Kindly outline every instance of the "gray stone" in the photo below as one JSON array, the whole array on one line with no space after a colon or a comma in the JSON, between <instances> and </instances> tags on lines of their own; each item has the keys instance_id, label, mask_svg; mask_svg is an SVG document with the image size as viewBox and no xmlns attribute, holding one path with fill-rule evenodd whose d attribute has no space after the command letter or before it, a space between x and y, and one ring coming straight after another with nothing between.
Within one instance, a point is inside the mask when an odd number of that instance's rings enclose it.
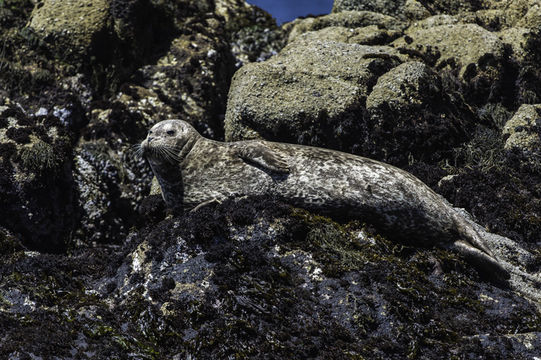
<instances>
[{"instance_id":1,"label":"gray stone","mask_svg":"<svg viewBox=\"0 0 541 360\"><path fill-rule=\"evenodd\" d=\"M238 70L233 79L230 91L225 122L226 140L237 140L262 137L270 139L337 148L351 152L353 145L359 141L359 128L363 114L363 105L370 90L379 76L400 62L397 51L392 48L383 46L367 46L330 41L303 41L302 37L297 41L291 43L278 55L263 63L249 64Z\"/></svg>"},{"instance_id":2,"label":"gray stone","mask_svg":"<svg viewBox=\"0 0 541 360\"><path fill-rule=\"evenodd\" d=\"M541 152L541 104L523 104L517 111L513 117L506 123L503 129L503 134L508 136L504 148L509 149L516 147L528 151Z\"/></svg>"},{"instance_id":3,"label":"gray stone","mask_svg":"<svg viewBox=\"0 0 541 360\"><path fill-rule=\"evenodd\" d=\"M369 123L370 132L373 143L372 156L394 163L407 163L409 158L428 160L438 151L445 151L460 143L466 136L466 130L473 116L469 111L450 99L443 89L441 80L438 74L422 62L406 62L394 68L380 77L366 101L366 110L370 116Z\"/></svg>"},{"instance_id":4,"label":"gray stone","mask_svg":"<svg viewBox=\"0 0 541 360\"><path fill-rule=\"evenodd\" d=\"M351 29L360 28L374 25L383 30L401 30L405 28L405 23L394 17L369 11L346 11L338 13L333 13L323 16L314 18L298 19L287 25L285 29L290 29L289 43L300 35L306 32L320 30L329 27L341 27Z\"/></svg>"},{"instance_id":5,"label":"gray stone","mask_svg":"<svg viewBox=\"0 0 541 360\"><path fill-rule=\"evenodd\" d=\"M486 72L491 81L497 81L501 74L501 63L504 57L504 45L497 35L473 24L437 25L426 29L409 32L406 37L396 40L393 44L398 47L420 52L426 55L432 54L437 57L436 66L440 67L454 62L459 69L459 76L466 80L473 78L481 72Z\"/></svg>"},{"instance_id":6,"label":"gray stone","mask_svg":"<svg viewBox=\"0 0 541 360\"><path fill-rule=\"evenodd\" d=\"M80 56L88 52L93 40L100 34L104 34L111 25L112 21L110 14L110 2L106 0L44 0L35 7L29 24L29 27L46 38L51 40L57 50L62 52L67 56L75 55ZM72 54L67 53L68 50Z\"/></svg>"}]
</instances>

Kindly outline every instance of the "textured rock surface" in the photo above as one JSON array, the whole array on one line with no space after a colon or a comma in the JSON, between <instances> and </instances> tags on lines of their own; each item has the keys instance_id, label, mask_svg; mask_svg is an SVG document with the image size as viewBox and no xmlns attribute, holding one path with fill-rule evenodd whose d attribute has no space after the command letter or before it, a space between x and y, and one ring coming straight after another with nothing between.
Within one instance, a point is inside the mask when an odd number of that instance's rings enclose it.
<instances>
[{"instance_id":1,"label":"textured rock surface","mask_svg":"<svg viewBox=\"0 0 541 360\"><path fill-rule=\"evenodd\" d=\"M516 147L526 151L532 151L537 152L541 151L541 105L534 105L524 104L519 108L515 114L505 125L503 129L503 134L509 136L505 143L505 148L509 149Z\"/></svg>"},{"instance_id":2,"label":"textured rock surface","mask_svg":"<svg viewBox=\"0 0 541 360\"><path fill-rule=\"evenodd\" d=\"M539 355L541 327L539 273L541 269L541 166L538 105L541 101L540 0L372 1L336 0L333 14L296 20L279 28L269 14L240 0L118 0L104 1L4 0L0 2L0 324L0 359L55 359L316 358L446 359L457 358L531 359ZM455 205L471 213L479 232L491 231L491 249L514 269L508 287L487 282L457 253L419 246L419 239L409 238L403 243L388 240L366 219L327 218L266 198L235 199L204 207L191 214L173 214L166 208L146 163L136 156L137 146L151 125L167 117L187 120L206 136L216 139L257 137L329 147L383 159L409 170Z\"/></svg>"},{"instance_id":3,"label":"textured rock surface","mask_svg":"<svg viewBox=\"0 0 541 360\"><path fill-rule=\"evenodd\" d=\"M32 16L29 26L37 32L42 34L57 46L73 52L78 55L87 54L89 48L99 35L105 36L111 21L109 9L109 2L105 0L96 1L86 0L67 0L63 1L51 0L45 0L35 7ZM69 56L69 52L64 55Z\"/></svg>"},{"instance_id":4,"label":"textured rock surface","mask_svg":"<svg viewBox=\"0 0 541 360\"><path fill-rule=\"evenodd\" d=\"M371 156L393 163L407 163L408 157L429 162L438 157L437 153L448 150L457 145L467 137L468 129L471 125L474 115L459 102L454 100L446 93L439 76L425 64L420 62L406 62L394 68L380 77L366 100L366 109L369 115L370 133L373 140L372 147L365 146Z\"/></svg>"},{"instance_id":5,"label":"textured rock surface","mask_svg":"<svg viewBox=\"0 0 541 360\"><path fill-rule=\"evenodd\" d=\"M72 175L72 140L66 132L64 124L55 116L28 116L15 104L0 107L0 117L3 123L0 130L1 186L0 198L2 203L0 217L4 226L17 233L23 235L22 242L25 246L46 251L58 252L66 249L68 236L75 227L77 220L75 201L76 196Z\"/></svg>"},{"instance_id":6,"label":"textured rock surface","mask_svg":"<svg viewBox=\"0 0 541 360\"><path fill-rule=\"evenodd\" d=\"M279 55L264 63L250 64L242 68L235 74L229 95L228 106L225 122L226 140L237 140L261 136L270 139L312 145L325 146L349 151L353 151L362 144L364 134L362 128L363 104L378 76L399 63L398 54L393 48L382 46L366 46L330 41L304 41L302 36L298 41L289 44Z\"/></svg>"},{"instance_id":7,"label":"textured rock surface","mask_svg":"<svg viewBox=\"0 0 541 360\"><path fill-rule=\"evenodd\" d=\"M378 29L395 30L403 29L406 25L396 18L369 11L345 11L339 13L331 14L315 18L298 19L286 26L290 27L289 40L290 42L300 35L306 32L319 30L330 27L340 27L352 29L361 28L371 26L377 26Z\"/></svg>"},{"instance_id":8,"label":"textured rock surface","mask_svg":"<svg viewBox=\"0 0 541 360\"><path fill-rule=\"evenodd\" d=\"M439 56L435 65L441 67L453 60L460 69L460 76L464 77L468 80L477 75L478 72L485 71L487 66L494 66L501 62L504 54L504 49L501 41L498 36L474 24L458 24L456 25L441 25L413 32L408 32L408 37L396 41L395 45L401 47L406 47L410 49L416 49L427 55L432 51L437 52Z\"/></svg>"},{"instance_id":9,"label":"textured rock surface","mask_svg":"<svg viewBox=\"0 0 541 360\"><path fill-rule=\"evenodd\" d=\"M455 255L442 251L398 247L355 223L341 224L265 199L245 199L238 202L230 202L183 217L176 217L150 224L128 237L122 249L97 249L65 256L53 256L19 251L1 264L0 271L0 323L5 330L0 343L0 355L4 357L44 356L53 353L59 357L122 357L126 352L140 358L227 357L240 354L247 358L325 358L354 356L358 357L401 358L408 355L423 358L445 358L450 354L467 353L477 357L485 356L523 358L535 352L529 345L537 342L541 318L535 306L511 292L478 281L476 275Z\"/></svg>"}]
</instances>

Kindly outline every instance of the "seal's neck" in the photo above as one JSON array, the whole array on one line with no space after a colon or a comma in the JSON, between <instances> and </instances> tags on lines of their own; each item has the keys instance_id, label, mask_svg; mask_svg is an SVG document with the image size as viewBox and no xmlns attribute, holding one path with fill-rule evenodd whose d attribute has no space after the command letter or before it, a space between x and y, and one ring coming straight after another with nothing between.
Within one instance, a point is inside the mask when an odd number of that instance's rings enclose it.
<instances>
[{"instance_id":1,"label":"seal's neck","mask_svg":"<svg viewBox=\"0 0 541 360\"><path fill-rule=\"evenodd\" d=\"M193 136L195 137L190 137L182 146L178 154L179 159L181 159L181 161L184 161L195 145L202 137L198 136Z\"/></svg>"}]
</instances>

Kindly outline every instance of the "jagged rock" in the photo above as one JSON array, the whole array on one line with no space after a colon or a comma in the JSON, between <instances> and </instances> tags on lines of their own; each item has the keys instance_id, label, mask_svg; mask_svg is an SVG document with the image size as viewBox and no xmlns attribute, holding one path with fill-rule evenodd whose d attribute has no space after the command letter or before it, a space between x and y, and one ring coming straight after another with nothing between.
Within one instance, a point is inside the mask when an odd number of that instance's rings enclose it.
<instances>
[{"instance_id":1,"label":"jagged rock","mask_svg":"<svg viewBox=\"0 0 541 360\"><path fill-rule=\"evenodd\" d=\"M480 281L473 270L454 254L441 250L398 247L357 223L342 224L265 198L248 198L201 209L193 214L159 220L129 234L122 249L107 248L79 250L69 256L19 252L10 256L3 255L0 264L0 324L4 330L0 343L0 357L7 358L39 356L121 358L128 352L132 357L183 358L225 358L239 353L246 357L307 358L365 357L402 358L409 355L424 358L445 358L452 354L517 358L539 341L540 316L536 306L516 293Z\"/></svg>"},{"instance_id":2,"label":"jagged rock","mask_svg":"<svg viewBox=\"0 0 541 360\"><path fill-rule=\"evenodd\" d=\"M503 129L503 135L508 136L505 145L505 149L511 149L515 147L519 148L525 151L541 152L541 105L523 104L517 111L513 117L506 123Z\"/></svg>"},{"instance_id":3,"label":"jagged rock","mask_svg":"<svg viewBox=\"0 0 541 360\"><path fill-rule=\"evenodd\" d=\"M13 104L0 107L0 176L1 186L0 197L2 205L0 209L0 225L13 233L21 235L21 242L30 249L52 252L63 251L70 243L70 236L76 225L77 219L77 209L73 202L76 196L72 176L72 141L60 119L52 115L38 116L30 116L24 113L20 105Z\"/></svg>"}]
</instances>

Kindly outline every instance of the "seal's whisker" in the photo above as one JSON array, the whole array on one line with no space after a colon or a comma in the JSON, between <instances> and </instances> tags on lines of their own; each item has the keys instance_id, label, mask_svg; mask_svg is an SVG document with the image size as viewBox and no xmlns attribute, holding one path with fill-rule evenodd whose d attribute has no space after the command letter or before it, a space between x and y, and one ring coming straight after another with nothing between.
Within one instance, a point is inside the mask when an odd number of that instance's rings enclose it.
<instances>
[{"instance_id":1,"label":"seal's whisker","mask_svg":"<svg viewBox=\"0 0 541 360\"><path fill-rule=\"evenodd\" d=\"M164 150L164 154L166 154L166 157L172 162L180 162L181 159L180 158L177 154L177 153L166 147L162 150Z\"/></svg>"}]
</instances>

